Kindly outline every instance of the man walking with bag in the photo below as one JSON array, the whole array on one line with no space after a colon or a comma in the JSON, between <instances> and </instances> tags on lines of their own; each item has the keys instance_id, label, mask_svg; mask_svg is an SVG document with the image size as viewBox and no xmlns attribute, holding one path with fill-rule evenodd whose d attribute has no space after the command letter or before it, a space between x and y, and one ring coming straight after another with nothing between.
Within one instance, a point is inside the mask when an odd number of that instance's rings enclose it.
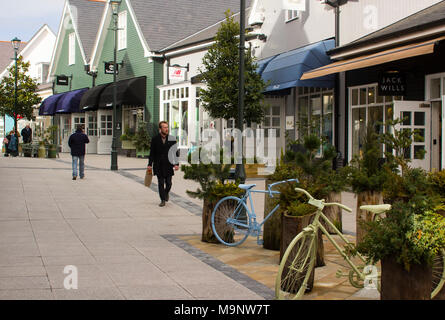
<instances>
[{"instance_id":1,"label":"man walking with bag","mask_svg":"<svg viewBox=\"0 0 445 320\"><path fill-rule=\"evenodd\" d=\"M157 176L158 180L158 189L161 200L160 207L165 207L165 202L169 200L169 192L172 186L172 177L175 171L179 168L177 160L177 148L176 139L168 134L169 132L168 123L162 120L159 124L159 134L154 137L151 142L149 161L147 170L153 170L153 174Z\"/></svg>"},{"instance_id":2,"label":"man walking with bag","mask_svg":"<svg viewBox=\"0 0 445 320\"><path fill-rule=\"evenodd\" d=\"M83 131L83 125L78 125L75 133L74 133L69 137L68 144L71 149L72 160L73 176L72 180L76 180L77 176L77 167L79 162L79 169L80 179L84 179L84 168L85 146L88 142L89 144L89 140L87 136Z\"/></svg>"}]
</instances>

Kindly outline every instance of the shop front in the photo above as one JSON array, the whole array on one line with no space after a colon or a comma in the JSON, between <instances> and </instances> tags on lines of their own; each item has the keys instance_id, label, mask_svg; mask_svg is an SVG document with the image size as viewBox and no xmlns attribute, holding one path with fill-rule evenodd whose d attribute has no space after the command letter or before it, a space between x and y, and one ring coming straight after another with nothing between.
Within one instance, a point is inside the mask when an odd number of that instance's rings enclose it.
<instances>
[{"instance_id":1,"label":"shop front","mask_svg":"<svg viewBox=\"0 0 445 320\"><path fill-rule=\"evenodd\" d=\"M403 130L409 130L416 133L413 137L412 145L404 151L405 158L410 159L413 166L422 168L426 170L442 170L445 164L444 154L445 142L443 138L445 129L442 123L444 115L445 87L445 66L442 61L445 54L445 38L436 36L429 40L419 41L397 46L393 44L392 48L336 62L323 68L315 69L303 75L303 79L339 72L344 72L344 83L345 103L343 111L346 115L345 130L345 140L347 160L351 160L353 156L362 154L363 146L367 125L372 125L377 133L384 133L392 129L384 124L391 120L399 119L403 121L395 128ZM381 149L382 159L384 156L385 148L382 144Z\"/></svg>"}]
</instances>

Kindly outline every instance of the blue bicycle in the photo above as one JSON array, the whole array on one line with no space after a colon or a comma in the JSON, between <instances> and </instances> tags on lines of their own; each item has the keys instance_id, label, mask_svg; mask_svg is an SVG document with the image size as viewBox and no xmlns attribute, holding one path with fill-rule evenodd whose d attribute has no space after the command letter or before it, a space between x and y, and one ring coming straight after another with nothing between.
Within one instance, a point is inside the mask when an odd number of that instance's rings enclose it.
<instances>
[{"instance_id":1,"label":"blue bicycle","mask_svg":"<svg viewBox=\"0 0 445 320\"><path fill-rule=\"evenodd\" d=\"M212 213L211 222L213 233L220 242L228 246L236 246L241 244L246 240L249 235L256 236L258 245L262 245L263 241L260 237L263 224L276 212L280 205L279 203L270 211L261 223L257 223L252 199L251 192L264 193L268 193L271 198L276 194L280 194L280 192L271 190L271 188L282 183L293 182L298 182L298 179L290 179L268 185L268 190L251 190L257 184L241 184L237 187L246 191L243 197L239 198L234 196L227 196L220 200L216 205ZM247 205L247 200L249 200L252 211L250 211Z\"/></svg>"}]
</instances>

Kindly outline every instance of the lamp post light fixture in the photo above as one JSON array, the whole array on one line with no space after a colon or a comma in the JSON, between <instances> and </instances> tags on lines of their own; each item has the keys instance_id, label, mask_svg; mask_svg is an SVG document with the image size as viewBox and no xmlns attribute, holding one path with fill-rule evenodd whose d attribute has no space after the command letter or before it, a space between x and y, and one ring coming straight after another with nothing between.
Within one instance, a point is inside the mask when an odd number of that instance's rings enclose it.
<instances>
[{"instance_id":1,"label":"lamp post light fixture","mask_svg":"<svg viewBox=\"0 0 445 320\"><path fill-rule=\"evenodd\" d=\"M239 56L239 85L238 108L238 117L237 128L239 129L239 133L243 131L244 99L244 86L245 78L244 73L245 65L244 67L245 56L244 58L245 50L245 0L240 0L240 33ZM240 180L241 184L245 182L246 176L245 170L243 162L243 150L242 135L241 138L241 163L236 164L235 174L235 178Z\"/></svg>"},{"instance_id":2,"label":"lamp post light fixture","mask_svg":"<svg viewBox=\"0 0 445 320\"><path fill-rule=\"evenodd\" d=\"M18 55L18 51L20 47L21 40L16 37L10 41L14 50L14 58L13 58L15 62L15 76L14 81L15 79L14 86L14 108L15 112L14 121L14 127L17 132L17 116L16 112L17 106L17 95L18 69L17 65Z\"/></svg>"},{"instance_id":3,"label":"lamp post light fixture","mask_svg":"<svg viewBox=\"0 0 445 320\"><path fill-rule=\"evenodd\" d=\"M116 123L117 108L116 104L117 98L116 82L117 72L116 68L117 54L118 18L118 13L119 7L121 3L121 0L110 0L110 5L112 10L113 20L113 26L112 30L114 31L114 47L113 70L113 111L112 122L113 126L112 135L111 161L111 170L118 170L117 157L117 148L116 144L117 142L116 131L116 127L117 121Z\"/></svg>"}]
</instances>

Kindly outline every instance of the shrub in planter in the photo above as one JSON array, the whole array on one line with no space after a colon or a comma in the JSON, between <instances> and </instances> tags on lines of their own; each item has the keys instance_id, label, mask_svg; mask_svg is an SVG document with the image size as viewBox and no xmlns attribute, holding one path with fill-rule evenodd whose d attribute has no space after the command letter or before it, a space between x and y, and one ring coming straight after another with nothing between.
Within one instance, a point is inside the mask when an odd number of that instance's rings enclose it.
<instances>
[{"instance_id":1,"label":"shrub in planter","mask_svg":"<svg viewBox=\"0 0 445 320\"><path fill-rule=\"evenodd\" d=\"M374 217L372 213L360 209L360 206L368 204L368 205L383 204L383 197L382 193L384 184L387 178L386 171L382 169L381 160L383 157L380 147L379 136L375 131L373 125L368 124L362 150L362 156L355 156L345 170L348 172L350 185L357 198L356 229L356 243L360 243L365 234L363 227L363 222L372 221Z\"/></svg>"},{"instance_id":2,"label":"shrub in planter","mask_svg":"<svg viewBox=\"0 0 445 320\"><path fill-rule=\"evenodd\" d=\"M138 154L143 157L148 156L148 152L150 148L151 140L151 138L147 128L147 123L142 121L138 122L138 126L137 130L132 139L133 144L136 148Z\"/></svg>"},{"instance_id":3,"label":"shrub in planter","mask_svg":"<svg viewBox=\"0 0 445 320\"><path fill-rule=\"evenodd\" d=\"M296 192L288 194L291 197L287 200L285 196L275 196L272 198L267 194L265 194L264 211L265 216L281 201L285 201L280 206L280 208L265 222L263 230L263 247L270 250L280 250L281 238L281 216L286 205L290 203L294 198L295 200ZM301 174L301 169L293 163L289 163L281 162L276 168L274 173L266 180L266 186L272 183L293 178L298 178ZM283 184L277 186L274 190L282 192L285 188L290 186L287 184ZM289 185L295 187L294 183Z\"/></svg>"},{"instance_id":4,"label":"shrub in planter","mask_svg":"<svg viewBox=\"0 0 445 320\"><path fill-rule=\"evenodd\" d=\"M245 192L237 187L238 183L227 183L226 181L230 175L230 164L206 163L200 162L196 164L182 165L181 169L184 173L184 179L189 179L198 182L200 186L196 191L186 191L189 196L196 198L203 199L202 230L202 236L201 240L204 242L219 243L213 232L211 225L211 215L216 204L223 197L231 195L240 197ZM194 151L202 154L202 147ZM189 163L191 162L192 154L189 154ZM222 155L222 149L219 154Z\"/></svg>"},{"instance_id":5,"label":"shrub in planter","mask_svg":"<svg viewBox=\"0 0 445 320\"><path fill-rule=\"evenodd\" d=\"M382 262L381 293L382 299L430 299L432 289L431 270L434 260L441 249L445 247L445 218L431 210L433 205L428 199L418 197L408 202L396 201L386 217L380 220L365 223L366 234L354 251L358 251L374 263L380 260ZM421 266L429 266L425 268Z\"/></svg>"}]
</instances>

